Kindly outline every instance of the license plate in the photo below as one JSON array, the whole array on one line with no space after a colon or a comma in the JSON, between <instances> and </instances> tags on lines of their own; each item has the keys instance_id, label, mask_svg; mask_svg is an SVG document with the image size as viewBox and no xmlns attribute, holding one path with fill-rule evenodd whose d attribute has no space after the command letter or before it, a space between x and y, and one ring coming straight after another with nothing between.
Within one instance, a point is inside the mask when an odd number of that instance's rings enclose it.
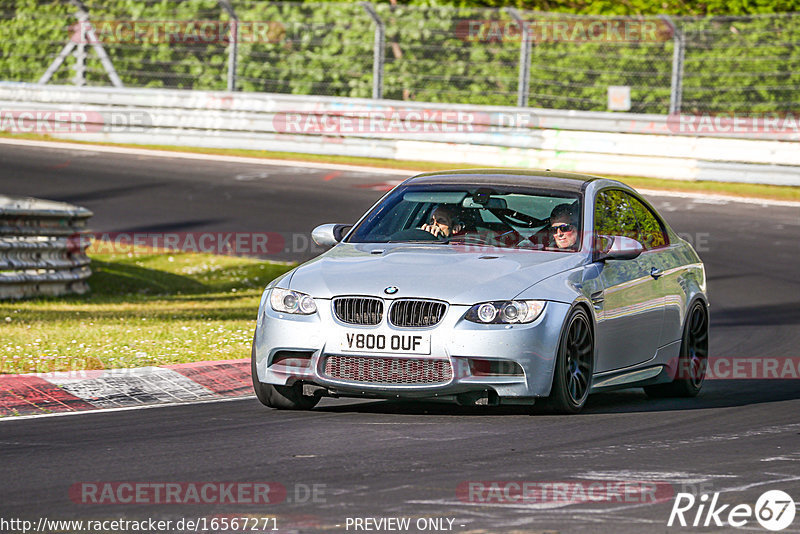
<instances>
[{"instance_id":1,"label":"license plate","mask_svg":"<svg viewBox=\"0 0 800 534\"><path fill-rule=\"evenodd\" d=\"M431 345L430 334L418 333L385 333L345 332L340 344L340 349L345 352L393 353L398 354L421 354L426 355L431 353Z\"/></svg>"}]
</instances>

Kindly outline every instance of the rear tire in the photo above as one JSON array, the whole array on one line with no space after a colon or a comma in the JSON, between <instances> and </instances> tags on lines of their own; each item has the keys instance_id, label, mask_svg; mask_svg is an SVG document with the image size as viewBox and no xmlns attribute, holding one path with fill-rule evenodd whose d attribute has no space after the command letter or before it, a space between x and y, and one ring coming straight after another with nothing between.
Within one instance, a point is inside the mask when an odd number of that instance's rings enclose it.
<instances>
[{"instance_id":1,"label":"rear tire","mask_svg":"<svg viewBox=\"0 0 800 534\"><path fill-rule=\"evenodd\" d=\"M291 386L282 386L269 384L260 382L258 378L256 365L255 342L255 336L254 338L251 351L251 373L254 390L259 401L266 406L278 409L297 410L310 410L319 402L320 398L316 396L308 396L302 394L302 383L298 381Z\"/></svg>"},{"instance_id":2,"label":"rear tire","mask_svg":"<svg viewBox=\"0 0 800 534\"><path fill-rule=\"evenodd\" d=\"M594 350L593 337L590 320L586 312L581 308L575 308L570 314L561 337L554 373L551 393L547 400L547 407L549 411L562 414L574 414L580 412L585 405L591 386L593 368Z\"/></svg>"},{"instance_id":3,"label":"rear tire","mask_svg":"<svg viewBox=\"0 0 800 534\"><path fill-rule=\"evenodd\" d=\"M656 398L683 397L688 398L697 396L702 386L705 377L708 360L708 313L703 303L698 301L694 303L687 317L681 344L676 376L672 382L644 387L644 391L649 397Z\"/></svg>"}]
</instances>

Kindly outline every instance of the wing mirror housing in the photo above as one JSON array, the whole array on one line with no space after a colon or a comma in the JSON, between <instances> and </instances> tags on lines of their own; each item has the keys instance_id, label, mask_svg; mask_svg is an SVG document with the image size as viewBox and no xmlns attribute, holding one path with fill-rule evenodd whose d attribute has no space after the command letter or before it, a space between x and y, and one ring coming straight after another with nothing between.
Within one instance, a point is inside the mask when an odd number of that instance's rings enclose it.
<instances>
[{"instance_id":1,"label":"wing mirror housing","mask_svg":"<svg viewBox=\"0 0 800 534\"><path fill-rule=\"evenodd\" d=\"M333 246L340 242L346 234L352 227L352 225L340 224L323 224L314 229L311 234L312 239L318 246Z\"/></svg>"},{"instance_id":2,"label":"wing mirror housing","mask_svg":"<svg viewBox=\"0 0 800 534\"><path fill-rule=\"evenodd\" d=\"M644 250L643 245L634 239L622 236L614 236L598 235L595 244L595 261L618 260L628 260L637 258Z\"/></svg>"}]
</instances>

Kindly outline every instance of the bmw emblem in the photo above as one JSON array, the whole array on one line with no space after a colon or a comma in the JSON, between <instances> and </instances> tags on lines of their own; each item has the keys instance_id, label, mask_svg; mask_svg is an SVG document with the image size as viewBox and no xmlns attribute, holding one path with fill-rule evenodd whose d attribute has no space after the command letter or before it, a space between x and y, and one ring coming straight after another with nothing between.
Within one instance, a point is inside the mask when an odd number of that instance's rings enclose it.
<instances>
[{"instance_id":1,"label":"bmw emblem","mask_svg":"<svg viewBox=\"0 0 800 534\"><path fill-rule=\"evenodd\" d=\"M384 292L389 295L392 295L398 292L398 288L395 286L389 286L384 289Z\"/></svg>"}]
</instances>

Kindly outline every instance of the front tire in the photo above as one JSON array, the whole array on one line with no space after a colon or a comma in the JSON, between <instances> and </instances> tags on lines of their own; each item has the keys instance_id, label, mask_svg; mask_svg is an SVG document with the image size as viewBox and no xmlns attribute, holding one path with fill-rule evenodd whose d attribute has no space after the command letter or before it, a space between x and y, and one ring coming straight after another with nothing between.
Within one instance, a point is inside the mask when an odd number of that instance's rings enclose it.
<instances>
[{"instance_id":1,"label":"front tire","mask_svg":"<svg viewBox=\"0 0 800 534\"><path fill-rule=\"evenodd\" d=\"M298 381L291 386L282 386L269 384L260 382L258 378L256 365L255 336L254 338L251 351L251 373L254 390L259 401L266 406L277 409L298 410L310 410L319 402L320 398L316 396L308 396L302 394L302 384Z\"/></svg>"},{"instance_id":2,"label":"front tire","mask_svg":"<svg viewBox=\"0 0 800 534\"><path fill-rule=\"evenodd\" d=\"M585 311L581 308L575 308L570 314L561 337L555 368L551 393L547 400L547 406L550 411L563 414L573 414L581 411L588 397L592 379L594 354L594 345L590 319Z\"/></svg>"},{"instance_id":3,"label":"front tire","mask_svg":"<svg viewBox=\"0 0 800 534\"><path fill-rule=\"evenodd\" d=\"M644 387L645 392L649 397L656 398L681 397L688 398L697 396L702 386L705 377L708 360L708 313L703 303L698 301L694 303L687 317L683 335L677 367L676 376L672 382Z\"/></svg>"}]
</instances>

